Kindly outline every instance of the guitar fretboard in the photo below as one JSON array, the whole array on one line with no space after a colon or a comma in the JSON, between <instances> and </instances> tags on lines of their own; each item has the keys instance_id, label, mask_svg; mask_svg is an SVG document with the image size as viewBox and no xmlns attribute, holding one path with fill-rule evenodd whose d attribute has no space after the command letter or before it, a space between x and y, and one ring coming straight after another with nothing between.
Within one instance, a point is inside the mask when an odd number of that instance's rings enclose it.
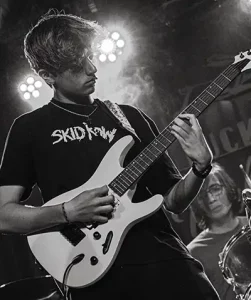
<instances>
[{"instance_id":1,"label":"guitar fretboard","mask_svg":"<svg viewBox=\"0 0 251 300\"><path fill-rule=\"evenodd\" d=\"M122 196L145 172L163 153L174 141L176 139L171 132L172 121L144 150L134 158L118 176L108 185L114 192L120 196ZM250 59L245 59L237 63L231 65L222 72L207 88L184 109L181 113L186 113L193 114L197 117L212 103L233 80L235 78L240 74L242 69L246 66Z\"/></svg>"}]
</instances>

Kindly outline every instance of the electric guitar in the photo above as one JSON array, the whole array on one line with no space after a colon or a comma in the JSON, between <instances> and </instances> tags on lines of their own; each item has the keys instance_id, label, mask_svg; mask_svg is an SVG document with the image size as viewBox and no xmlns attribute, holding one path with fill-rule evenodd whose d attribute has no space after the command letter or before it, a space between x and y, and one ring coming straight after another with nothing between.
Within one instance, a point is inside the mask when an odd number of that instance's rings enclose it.
<instances>
[{"instance_id":1,"label":"electric guitar","mask_svg":"<svg viewBox=\"0 0 251 300\"><path fill-rule=\"evenodd\" d=\"M105 185L109 186L109 192L115 196L115 210L111 219L106 224L81 228L74 224L66 225L62 230L31 235L27 237L29 246L35 257L42 267L58 281L70 287L82 288L93 284L102 278L111 267L119 251L125 236L131 227L136 223L156 212L164 204L162 195L156 195L141 203L132 203L131 200L134 194L136 184L141 176L163 153L173 142L175 138L171 133L172 121L149 145L124 168L122 167L124 158L133 144L133 138L129 135L122 138L113 145L104 157L92 177L85 183L79 187L58 196L47 202L42 206L50 206L69 201L84 191ZM251 52L250 50L235 57L235 61L222 72L201 94L184 109L181 113L191 113L198 117L221 93L242 71L250 68Z\"/></svg>"}]
</instances>

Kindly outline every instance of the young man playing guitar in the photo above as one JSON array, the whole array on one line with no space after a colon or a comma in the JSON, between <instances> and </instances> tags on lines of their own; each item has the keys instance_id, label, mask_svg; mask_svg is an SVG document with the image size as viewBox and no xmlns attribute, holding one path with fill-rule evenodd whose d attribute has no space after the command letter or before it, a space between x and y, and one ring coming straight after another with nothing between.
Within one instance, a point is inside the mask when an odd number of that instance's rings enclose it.
<instances>
[{"instance_id":1,"label":"young man playing guitar","mask_svg":"<svg viewBox=\"0 0 251 300\"><path fill-rule=\"evenodd\" d=\"M135 140L125 159L124 166L128 165L159 133L153 121L142 112L134 107L126 105L119 105L117 115L122 115L122 120L113 113L114 105L109 107L99 100L90 96L94 92L97 70L92 59L92 41L102 31L100 26L93 22L71 15L56 13L44 15L25 37L25 54L33 70L39 74L54 90L54 96L50 103L36 110L21 116L14 121L8 136L0 172L0 231L7 233L32 234L58 226L73 224L79 224L88 231L95 227L94 237L98 241L100 229L114 219L115 211L119 211L119 218L123 219L123 202L119 203L115 185L94 185L78 193L80 187L98 172L100 163L103 158L118 141L129 135ZM82 299L96 300L106 296L110 299L159 299L165 295L170 299L194 299L213 300L220 299L206 276L200 263L193 259L171 226L161 207L149 216L134 224L120 240L122 245L108 271L94 283L81 288L72 280L70 291L73 300ZM169 156L165 153L143 174L137 184L130 187L135 193L131 202L140 203L156 194L164 195L164 208L174 213L180 213L188 207L198 192L206 176L210 171L212 156L196 117L191 114L181 114L172 123L172 134L178 139L186 154L193 162L193 168L182 178ZM37 207L26 207L21 202L26 199L35 183L38 185L45 203L54 198L58 200L52 205ZM110 233L103 255L114 246L115 232L120 228L114 228ZM48 264L48 268L59 258L64 247L61 245L55 250L57 254ZM87 262L87 249L73 267L72 272L83 262ZM109 161L109 166L98 176L105 179L113 167L113 161ZM130 180L133 182L136 171L131 172L120 187L124 187ZM98 266L101 258L93 256L89 265ZM144 168L144 158L138 168ZM82 243L89 242L84 235ZM81 273L75 279L81 280ZM87 272L86 277L91 276L91 272ZM71 270L68 278L71 280Z\"/></svg>"}]
</instances>

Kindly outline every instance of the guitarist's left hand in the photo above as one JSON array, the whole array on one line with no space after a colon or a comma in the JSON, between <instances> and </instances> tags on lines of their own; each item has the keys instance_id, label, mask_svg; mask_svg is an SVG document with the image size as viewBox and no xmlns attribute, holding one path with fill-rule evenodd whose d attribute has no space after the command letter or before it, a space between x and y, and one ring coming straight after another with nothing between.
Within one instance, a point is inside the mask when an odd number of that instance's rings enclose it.
<instances>
[{"instance_id":1,"label":"guitarist's left hand","mask_svg":"<svg viewBox=\"0 0 251 300\"><path fill-rule=\"evenodd\" d=\"M196 164L196 168L200 171L206 168L213 158L212 153L207 143L203 133L200 125L196 117L192 114L180 114L173 122L172 129L172 133L178 140L187 156Z\"/></svg>"}]
</instances>

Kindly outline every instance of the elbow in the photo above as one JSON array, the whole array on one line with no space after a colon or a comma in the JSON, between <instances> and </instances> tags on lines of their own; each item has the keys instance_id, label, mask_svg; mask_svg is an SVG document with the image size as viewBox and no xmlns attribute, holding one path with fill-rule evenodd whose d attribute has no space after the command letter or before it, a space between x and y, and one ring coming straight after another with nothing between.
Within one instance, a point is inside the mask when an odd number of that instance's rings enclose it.
<instances>
[{"instance_id":1,"label":"elbow","mask_svg":"<svg viewBox=\"0 0 251 300\"><path fill-rule=\"evenodd\" d=\"M164 203L164 208L168 211L176 215L183 214L181 213L185 212L187 207L183 207L176 205L175 206L173 205L171 206L166 203Z\"/></svg>"},{"instance_id":2,"label":"elbow","mask_svg":"<svg viewBox=\"0 0 251 300\"><path fill-rule=\"evenodd\" d=\"M184 213L186 209L182 208L183 209L179 208L177 208L173 210L172 213L176 215L179 215L183 213L183 211Z\"/></svg>"}]
</instances>

